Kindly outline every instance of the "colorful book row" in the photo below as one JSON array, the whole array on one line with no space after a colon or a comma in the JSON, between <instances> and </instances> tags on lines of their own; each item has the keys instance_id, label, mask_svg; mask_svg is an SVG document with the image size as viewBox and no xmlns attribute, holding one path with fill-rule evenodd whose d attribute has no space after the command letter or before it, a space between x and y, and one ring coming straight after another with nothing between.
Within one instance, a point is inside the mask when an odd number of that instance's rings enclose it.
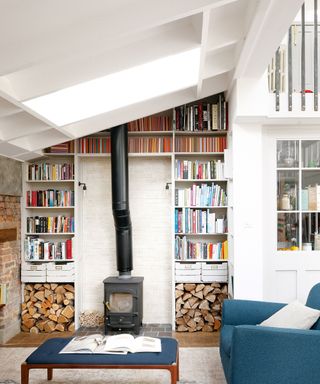
<instances>
[{"instance_id":1,"label":"colorful book row","mask_svg":"<svg viewBox=\"0 0 320 384\"><path fill-rule=\"evenodd\" d=\"M39 216L31 217L27 217L27 233L74 233L74 217L59 216L61 215L53 217Z\"/></svg>"},{"instance_id":2,"label":"colorful book row","mask_svg":"<svg viewBox=\"0 0 320 384\"><path fill-rule=\"evenodd\" d=\"M26 194L26 203L27 207L65 207L74 206L74 191L66 190L62 190L48 189L50 190L27 191Z\"/></svg>"},{"instance_id":3,"label":"colorful book row","mask_svg":"<svg viewBox=\"0 0 320 384\"><path fill-rule=\"evenodd\" d=\"M178 260L228 260L228 241L214 243L210 242L197 242L189 240L184 236L176 236L175 241L175 259Z\"/></svg>"},{"instance_id":4,"label":"colorful book row","mask_svg":"<svg viewBox=\"0 0 320 384\"><path fill-rule=\"evenodd\" d=\"M78 142L78 152L83 154L90 153L110 153L111 151L111 138L109 137L87 137L83 138L80 138Z\"/></svg>"},{"instance_id":5,"label":"colorful book row","mask_svg":"<svg viewBox=\"0 0 320 384\"><path fill-rule=\"evenodd\" d=\"M207 209L201 209L184 208L180 209L175 209L175 233L198 234L222 234L226 233L227 229L227 222L224 217L220 218L216 217L216 213Z\"/></svg>"},{"instance_id":6,"label":"colorful book row","mask_svg":"<svg viewBox=\"0 0 320 384\"><path fill-rule=\"evenodd\" d=\"M173 126L176 131L215 131L227 130L227 126L228 122L227 117L227 104L222 93L219 96L218 103L199 102L192 105L184 105L174 108L173 113Z\"/></svg>"},{"instance_id":7,"label":"colorful book row","mask_svg":"<svg viewBox=\"0 0 320 384\"><path fill-rule=\"evenodd\" d=\"M49 181L70 180L74 180L74 164L72 163L57 164L45 163L38 163L36 164L30 164L28 167L28 181Z\"/></svg>"},{"instance_id":8,"label":"colorful book row","mask_svg":"<svg viewBox=\"0 0 320 384\"><path fill-rule=\"evenodd\" d=\"M183 160L175 160L175 180L192 180L196 179L200 180L204 179L208 180L209 179L224 179L224 164L221 160L213 161L215 160L207 161L201 161L195 160L197 161Z\"/></svg>"},{"instance_id":9,"label":"colorful book row","mask_svg":"<svg viewBox=\"0 0 320 384\"><path fill-rule=\"evenodd\" d=\"M172 152L172 137L128 137L128 151L131 153L153 153ZM109 136L104 138L83 138L79 140L79 153L110 153L111 149L111 140Z\"/></svg>"},{"instance_id":10,"label":"colorful book row","mask_svg":"<svg viewBox=\"0 0 320 384\"><path fill-rule=\"evenodd\" d=\"M55 145L51 147L45 149L45 153L67 153L74 153L75 149L75 143L73 140L67 142Z\"/></svg>"},{"instance_id":11,"label":"colorful book row","mask_svg":"<svg viewBox=\"0 0 320 384\"><path fill-rule=\"evenodd\" d=\"M175 189L175 205L178 207L190 206L195 207L212 207L227 206L227 196L224 190L220 185L213 183L210 184L204 183L200 185L193 184L190 188L183 189L179 188Z\"/></svg>"},{"instance_id":12,"label":"colorful book row","mask_svg":"<svg viewBox=\"0 0 320 384\"><path fill-rule=\"evenodd\" d=\"M26 236L24 243L24 253L26 261L45 260L73 260L72 249L72 239L68 239L65 241L56 242L46 241L42 239L37 236Z\"/></svg>"},{"instance_id":13,"label":"colorful book row","mask_svg":"<svg viewBox=\"0 0 320 384\"><path fill-rule=\"evenodd\" d=\"M128 123L128 131L131 132L138 132L159 131L171 131L172 129L172 121L170 117L171 116L148 116Z\"/></svg>"},{"instance_id":14,"label":"colorful book row","mask_svg":"<svg viewBox=\"0 0 320 384\"><path fill-rule=\"evenodd\" d=\"M225 136L219 137L188 137L182 136L175 138L175 151L178 152L223 152L227 147L227 139Z\"/></svg>"}]
</instances>

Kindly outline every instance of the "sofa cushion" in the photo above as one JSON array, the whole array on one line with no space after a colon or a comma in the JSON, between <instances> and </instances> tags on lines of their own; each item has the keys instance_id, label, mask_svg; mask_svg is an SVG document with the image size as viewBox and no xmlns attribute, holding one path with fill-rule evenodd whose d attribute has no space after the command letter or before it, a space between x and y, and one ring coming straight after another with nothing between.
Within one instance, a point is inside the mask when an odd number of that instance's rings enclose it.
<instances>
[{"instance_id":1,"label":"sofa cushion","mask_svg":"<svg viewBox=\"0 0 320 384\"><path fill-rule=\"evenodd\" d=\"M287 305L275 313L259 325L265 326L286 328L303 329L310 329L312 326L318 319L320 315L320 311L306 306L296 301Z\"/></svg>"},{"instance_id":2,"label":"sofa cushion","mask_svg":"<svg viewBox=\"0 0 320 384\"><path fill-rule=\"evenodd\" d=\"M317 283L310 291L306 304L309 307L320 310L320 283ZM319 330L320 330L320 319L318 319L314 325L313 324L312 329Z\"/></svg>"},{"instance_id":3,"label":"sofa cushion","mask_svg":"<svg viewBox=\"0 0 320 384\"><path fill-rule=\"evenodd\" d=\"M221 330L220 335L220 346L223 350L226 355L230 357L231 352L232 338L233 334L234 326L230 325L224 325Z\"/></svg>"}]
</instances>

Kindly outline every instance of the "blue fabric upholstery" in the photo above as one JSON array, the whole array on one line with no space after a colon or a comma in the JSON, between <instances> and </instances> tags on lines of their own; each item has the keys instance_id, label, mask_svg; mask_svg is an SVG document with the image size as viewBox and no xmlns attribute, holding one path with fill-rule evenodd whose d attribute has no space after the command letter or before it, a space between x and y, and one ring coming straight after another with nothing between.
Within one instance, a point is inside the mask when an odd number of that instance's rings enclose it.
<instances>
[{"instance_id":1,"label":"blue fabric upholstery","mask_svg":"<svg viewBox=\"0 0 320 384\"><path fill-rule=\"evenodd\" d=\"M308 298L306 304L308 306L312 308L320 310L320 299L319 301L320 293L320 283L318 284L316 284L311 290L308 296ZM313 325L312 329L315 329L320 330L320 319L318 319L318 321Z\"/></svg>"},{"instance_id":2,"label":"blue fabric upholstery","mask_svg":"<svg viewBox=\"0 0 320 384\"><path fill-rule=\"evenodd\" d=\"M281 308L286 304L239 300L225 300L223 305L222 324L220 335L220 355L224 371L228 384L313 384L320 383L320 333L319 320L311 330L303 330L256 326ZM320 284L316 284L310 292L306 305L316 309L320 309Z\"/></svg>"},{"instance_id":3,"label":"blue fabric upholstery","mask_svg":"<svg viewBox=\"0 0 320 384\"><path fill-rule=\"evenodd\" d=\"M104 354L59 354L59 352L72 338L54 338L46 341L31 354L26 360L28 364L75 364L98 365L170 365L176 362L177 348L177 341L172 338L161 338L162 352L134 353L129 353L126 355Z\"/></svg>"}]
</instances>

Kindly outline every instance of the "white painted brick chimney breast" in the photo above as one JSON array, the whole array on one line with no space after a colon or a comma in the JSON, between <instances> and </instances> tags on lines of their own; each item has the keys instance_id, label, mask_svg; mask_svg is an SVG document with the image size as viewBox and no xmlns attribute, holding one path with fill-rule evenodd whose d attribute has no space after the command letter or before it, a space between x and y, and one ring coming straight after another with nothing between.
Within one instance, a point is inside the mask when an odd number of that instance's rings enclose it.
<instances>
[{"instance_id":1,"label":"white painted brick chimney breast","mask_svg":"<svg viewBox=\"0 0 320 384\"><path fill-rule=\"evenodd\" d=\"M132 276L144 276L143 323L171 323L172 316L171 311L172 276L171 245L171 190L165 190L165 184L171 180L171 160L167 158L139 158L129 158L129 204L131 215L133 239L133 267ZM89 310L96 310L103 311L103 280L109 276L117 276L115 245L115 232L112 213L111 190L111 158L95 158L83 158L80 163L80 169L81 181L86 183L87 189L85 197L81 196L80 220L82 221L82 236L79 235L82 258L80 264L80 287L82 304L80 311Z\"/></svg>"}]
</instances>

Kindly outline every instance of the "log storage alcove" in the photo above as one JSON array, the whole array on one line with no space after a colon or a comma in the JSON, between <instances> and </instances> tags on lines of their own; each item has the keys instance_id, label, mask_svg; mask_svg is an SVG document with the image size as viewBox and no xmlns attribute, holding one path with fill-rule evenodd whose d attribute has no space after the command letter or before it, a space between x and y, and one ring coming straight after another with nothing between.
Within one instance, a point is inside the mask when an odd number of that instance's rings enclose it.
<instances>
[{"instance_id":1,"label":"log storage alcove","mask_svg":"<svg viewBox=\"0 0 320 384\"><path fill-rule=\"evenodd\" d=\"M21 328L23 332L38 333L42 332L46 333L50 333L54 331L69 331L73 332L75 328L74 323L74 285L67 283L63 284L53 283L29 283L24 285L24 289L21 318Z\"/></svg>"},{"instance_id":2,"label":"log storage alcove","mask_svg":"<svg viewBox=\"0 0 320 384\"><path fill-rule=\"evenodd\" d=\"M212 332L218 330L221 325L221 313L223 300L227 297L228 288L226 283L215 283L180 283L175 285L175 302L176 330L179 332L193 332L197 331L208 332Z\"/></svg>"}]
</instances>

